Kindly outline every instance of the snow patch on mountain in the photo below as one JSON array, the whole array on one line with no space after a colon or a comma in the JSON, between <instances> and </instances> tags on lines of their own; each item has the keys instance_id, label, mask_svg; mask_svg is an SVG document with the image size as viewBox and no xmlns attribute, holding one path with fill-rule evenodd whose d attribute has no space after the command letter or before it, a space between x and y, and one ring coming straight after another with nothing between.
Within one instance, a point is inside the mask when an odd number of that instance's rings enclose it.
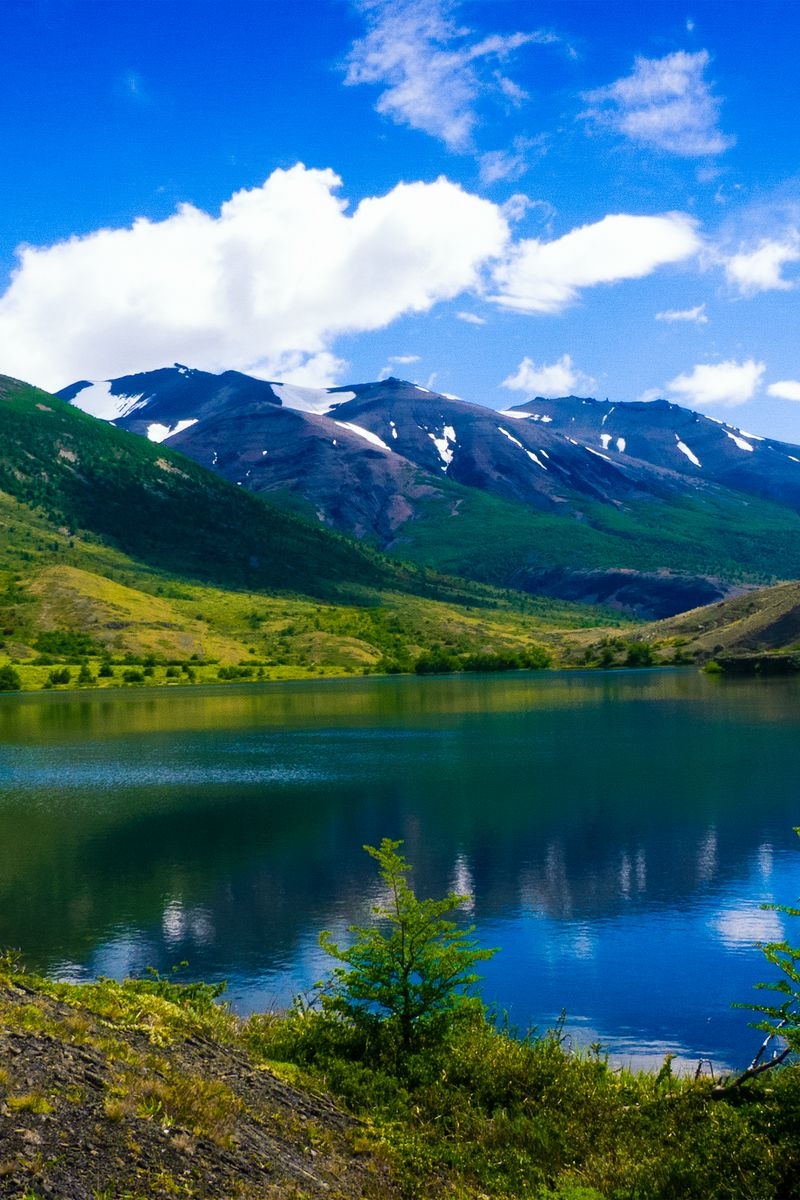
<instances>
[{"instance_id":1,"label":"snow patch on mountain","mask_svg":"<svg viewBox=\"0 0 800 1200\"><path fill-rule=\"evenodd\" d=\"M502 427L498 427L498 431L506 437L510 441L519 448L524 450L525 448L522 443L510 434L507 430Z\"/></svg>"},{"instance_id":2,"label":"snow patch on mountain","mask_svg":"<svg viewBox=\"0 0 800 1200\"><path fill-rule=\"evenodd\" d=\"M545 423L551 423L553 419L551 416L523 411L519 409L513 409L511 410L500 410L498 415L516 420L530 420Z\"/></svg>"},{"instance_id":3,"label":"snow patch on mountain","mask_svg":"<svg viewBox=\"0 0 800 1200\"><path fill-rule=\"evenodd\" d=\"M112 381L100 381L89 384L75 395L71 403L86 413L104 420L111 421L122 418L147 403L147 398L140 395L112 395Z\"/></svg>"},{"instance_id":4,"label":"snow patch on mountain","mask_svg":"<svg viewBox=\"0 0 800 1200\"><path fill-rule=\"evenodd\" d=\"M285 407L301 411L323 415L328 413L337 406L356 397L356 392L337 392L333 394L327 389L313 388L284 383L272 382L270 385Z\"/></svg>"},{"instance_id":5,"label":"snow patch on mountain","mask_svg":"<svg viewBox=\"0 0 800 1200\"><path fill-rule=\"evenodd\" d=\"M168 426L158 423L151 423L147 428L147 439L153 442L160 443L190 427L198 423L197 418L178 421L174 426Z\"/></svg>"},{"instance_id":6,"label":"snow patch on mountain","mask_svg":"<svg viewBox=\"0 0 800 1200\"><path fill-rule=\"evenodd\" d=\"M376 446L386 451L391 452L391 447L386 444L378 435L356 424L337 420L336 424L356 434Z\"/></svg>"},{"instance_id":7,"label":"snow patch on mountain","mask_svg":"<svg viewBox=\"0 0 800 1200\"><path fill-rule=\"evenodd\" d=\"M443 434L441 438L437 437L435 433L428 433L428 435L434 443L444 464L442 470L446 472L453 458L453 448L457 441L454 427L450 425L445 425L443 429Z\"/></svg>"},{"instance_id":8,"label":"snow patch on mountain","mask_svg":"<svg viewBox=\"0 0 800 1200\"><path fill-rule=\"evenodd\" d=\"M700 467L702 466L701 462L688 446L684 442L680 440L676 433L676 441L677 447L695 466Z\"/></svg>"},{"instance_id":9,"label":"snow patch on mountain","mask_svg":"<svg viewBox=\"0 0 800 1200\"><path fill-rule=\"evenodd\" d=\"M725 431L727 436L742 450L752 452L754 451L754 447L747 441L743 438L726 429Z\"/></svg>"}]
</instances>

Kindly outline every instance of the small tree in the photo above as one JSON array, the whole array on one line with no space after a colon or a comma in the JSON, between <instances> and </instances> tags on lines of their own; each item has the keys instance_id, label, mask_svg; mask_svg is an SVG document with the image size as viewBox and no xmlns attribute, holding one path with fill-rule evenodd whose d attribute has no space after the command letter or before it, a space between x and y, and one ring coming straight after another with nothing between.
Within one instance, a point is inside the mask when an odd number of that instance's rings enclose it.
<instances>
[{"instance_id":1,"label":"small tree","mask_svg":"<svg viewBox=\"0 0 800 1200\"><path fill-rule=\"evenodd\" d=\"M320 935L321 948L344 965L335 968L321 995L324 1010L344 1017L360 1027L387 1026L398 1038L400 1050L407 1053L416 1049L426 1037L442 1037L452 1019L466 1005L479 976L473 971L476 964L492 957L496 950L481 948L472 936L475 927L462 928L445 916L464 902L465 897L452 892L442 899L418 899L406 879L411 867L398 852L402 842L383 838L380 847L363 847L377 861L388 896L386 903L373 906L376 924L349 927L355 942L346 948L337 944L327 930Z\"/></svg>"},{"instance_id":2,"label":"small tree","mask_svg":"<svg viewBox=\"0 0 800 1200\"><path fill-rule=\"evenodd\" d=\"M21 680L17 671L10 665L5 665L0 670L0 692L5 691L13 691L21 689Z\"/></svg>"}]
</instances>

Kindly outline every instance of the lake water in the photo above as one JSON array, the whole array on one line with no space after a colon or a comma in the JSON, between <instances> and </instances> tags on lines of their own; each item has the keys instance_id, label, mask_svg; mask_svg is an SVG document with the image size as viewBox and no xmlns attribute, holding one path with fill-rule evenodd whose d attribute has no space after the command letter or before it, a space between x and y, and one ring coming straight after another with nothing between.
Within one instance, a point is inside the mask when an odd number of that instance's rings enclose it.
<instances>
[{"instance_id":1,"label":"lake water","mask_svg":"<svg viewBox=\"0 0 800 1200\"><path fill-rule=\"evenodd\" d=\"M601 1042L614 1056L658 1063L668 1049L687 1062L709 1057L717 1067L749 1062L761 1038L730 1002L758 999L752 985L772 972L753 943L785 936L800 941L800 922L760 908L762 902L795 903L800 892L798 749L800 680L719 681L688 670L351 680L213 688L0 696L0 945L21 947L27 966L71 978L138 973L188 960L191 977L229 980L229 997L240 1012L287 1003L331 965L316 944L323 927L343 936L350 921L364 921L378 893L373 861L360 848L385 836L404 839L419 894L438 895L451 888L469 896L466 915L484 944L502 949L484 968L483 995L519 1027L547 1028L565 1011L567 1028L583 1043Z\"/></svg>"}]
</instances>

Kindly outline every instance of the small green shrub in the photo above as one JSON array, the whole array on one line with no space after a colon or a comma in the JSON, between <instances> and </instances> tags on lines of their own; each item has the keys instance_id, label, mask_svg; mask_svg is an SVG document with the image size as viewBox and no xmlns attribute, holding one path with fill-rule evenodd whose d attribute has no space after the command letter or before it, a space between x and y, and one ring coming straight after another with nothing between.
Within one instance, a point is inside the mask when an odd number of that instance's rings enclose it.
<instances>
[{"instance_id":1,"label":"small green shrub","mask_svg":"<svg viewBox=\"0 0 800 1200\"><path fill-rule=\"evenodd\" d=\"M452 892L441 900L419 900L406 880L411 867L398 852L402 842L384 838L379 847L363 847L377 861L388 901L373 906L375 924L349 927L355 941L348 948L338 945L327 930L319 936L322 948L345 966L335 968L328 983L321 988L322 1011L344 1019L369 1035L388 1034L405 1056L420 1050L425 1043L443 1040L454 1017L465 1008L479 976L473 971L477 963L491 958L496 951L479 947L472 935L475 927L461 928L446 916L461 904L465 898Z\"/></svg>"},{"instance_id":2,"label":"small green shrub","mask_svg":"<svg viewBox=\"0 0 800 1200\"><path fill-rule=\"evenodd\" d=\"M11 665L6 665L0 668L0 692L16 691L21 690L21 679L18 672Z\"/></svg>"}]
</instances>

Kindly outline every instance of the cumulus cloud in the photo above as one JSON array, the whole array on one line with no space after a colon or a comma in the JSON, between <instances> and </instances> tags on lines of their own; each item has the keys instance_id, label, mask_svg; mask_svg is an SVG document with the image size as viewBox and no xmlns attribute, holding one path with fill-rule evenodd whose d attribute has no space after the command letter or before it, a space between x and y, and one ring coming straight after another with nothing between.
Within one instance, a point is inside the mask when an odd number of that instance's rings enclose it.
<instances>
[{"instance_id":1,"label":"cumulus cloud","mask_svg":"<svg viewBox=\"0 0 800 1200\"><path fill-rule=\"evenodd\" d=\"M456 24L453 15L458 7L454 0L359 0L356 6L365 16L369 32L354 44L347 61L347 84L376 84L384 87L376 106L377 111L397 122L439 138L452 151L470 150L477 117L475 106L478 98L493 94L516 106L525 99L525 92L498 68L518 50L531 43L555 40L553 36L536 32L493 35L475 41L471 31Z\"/></svg>"},{"instance_id":2,"label":"cumulus cloud","mask_svg":"<svg viewBox=\"0 0 800 1200\"><path fill-rule=\"evenodd\" d=\"M379 329L403 313L424 311L477 285L483 265L504 251L510 232L501 209L441 178L434 183L400 184L383 196L364 199L351 213L337 193L342 182L331 170L311 170L301 165L274 172L261 187L235 193L214 216L187 204L161 223L139 218L128 228L106 229L46 247L21 247L11 284L0 300L0 333L5 371L53 389L79 378L107 378L180 360L205 369L237 368L270 377L314 383L342 365L330 352L336 334Z\"/></svg>"},{"instance_id":3,"label":"cumulus cloud","mask_svg":"<svg viewBox=\"0 0 800 1200\"><path fill-rule=\"evenodd\" d=\"M754 249L741 251L723 259L727 279L743 295L750 295L769 290L790 290L795 284L783 278L782 272L785 265L800 261L800 234L795 230L791 230L781 239L763 238Z\"/></svg>"},{"instance_id":4,"label":"cumulus cloud","mask_svg":"<svg viewBox=\"0 0 800 1200\"><path fill-rule=\"evenodd\" d=\"M584 96L591 107L582 115L598 125L619 133L640 145L684 157L701 157L720 154L734 144L734 139L721 133L717 127L720 103L703 76L710 60L705 50L694 53L679 51L658 59L636 58L632 74Z\"/></svg>"},{"instance_id":5,"label":"cumulus cloud","mask_svg":"<svg viewBox=\"0 0 800 1200\"><path fill-rule=\"evenodd\" d=\"M753 399L766 369L764 363L749 359L744 362L730 360L714 364L697 364L690 373L678 375L666 385L669 392L682 401L694 406L715 405L735 407Z\"/></svg>"},{"instance_id":6,"label":"cumulus cloud","mask_svg":"<svg viewBox=\"0 0 800 1200\"><path fill-rule=\"evenodd\" d=\"M599 284L644 277L663 265L681 262L697 252L701 246L694 220L685 214L671 213L659 216L609 215L598 222L580 227L551 242L530 239L519 242L511 255L493 273L498 291L491 298L503 306L519 310L549 313L561 311L577 298L581 289Z\"/></svg>"},{"instance_id":7,"label":"cumulus cloud","mask_svg":"<svg viewBox=\"0 0 800 1200\"><path fill-rule=\"evenodd\" d=\"M569 354L565 354L555 363L538 365L528 357L524 357L516 372L502 381L501 386L508 389L521 391L531 395L551 398L574 394L578 391L591 391L595 386L595 381L576 369Z\"/></svg>"},{"instance_id":8,"label":"cumulus cloud","mask_svg":"<svg viewBox=\"0 0 800 1200\"><path fill-rule=\"evenodd\" d=\"M767 394L777 398L795 401L800 401L800 381L796 380L781 380L769 385L767 389Z\"/></svg>"},{"instance_id":9,"label":"cumulus cloud","mask_svg":"<svg viewBox=\"0 0 800 1200\"><path fill-rule=\"evenodd\" d=\"M708 324L708 319L705 309L705 303L704 303L690 309L680 310L666 310L655 314L655 319L669 323L675 323L686 322L700 324Z\"/></svg>"}]
</instances>

